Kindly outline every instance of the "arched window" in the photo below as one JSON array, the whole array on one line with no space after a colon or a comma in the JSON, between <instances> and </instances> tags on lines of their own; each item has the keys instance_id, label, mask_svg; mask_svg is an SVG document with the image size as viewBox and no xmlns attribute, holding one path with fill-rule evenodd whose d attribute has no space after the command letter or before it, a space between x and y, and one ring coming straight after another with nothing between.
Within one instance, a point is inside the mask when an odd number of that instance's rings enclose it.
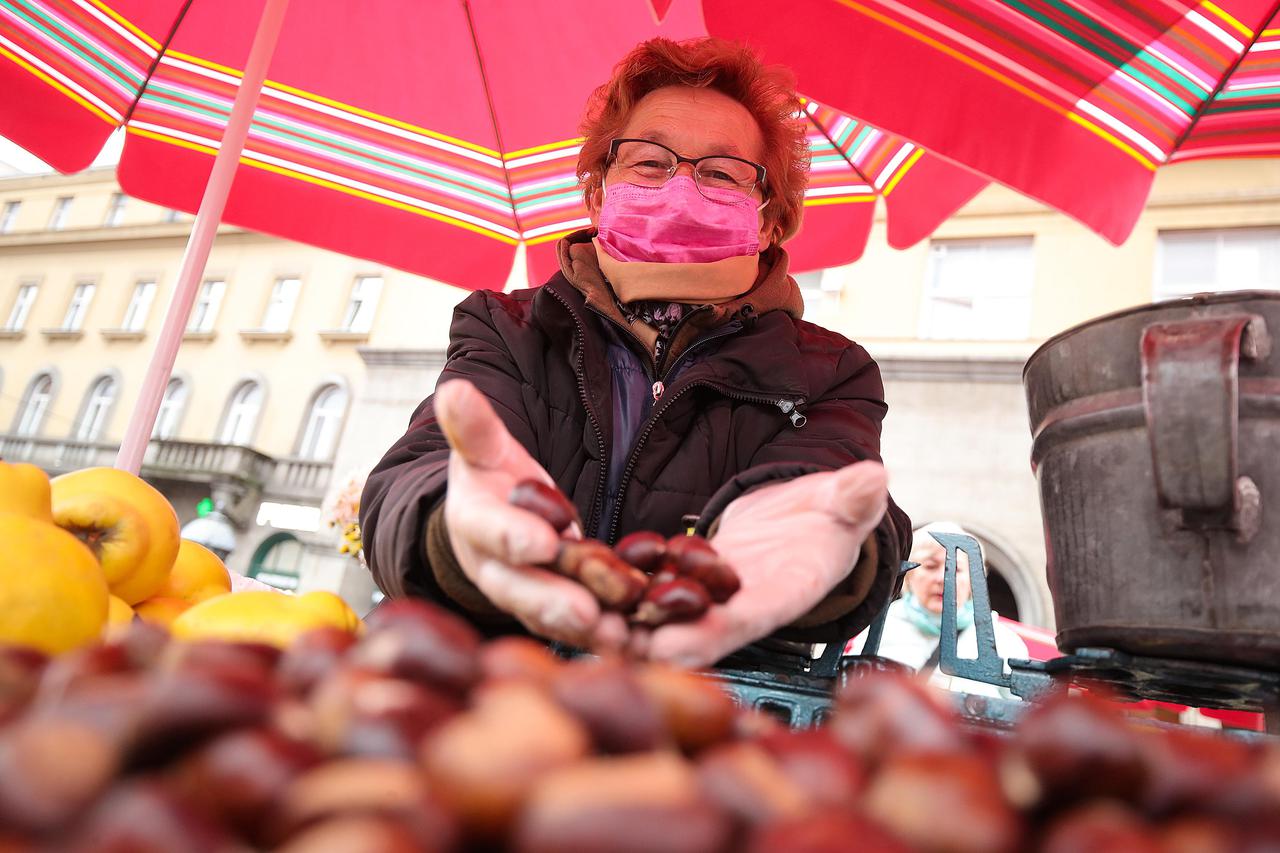
<instances>
[{"instance_id":1,"label":"arched window","mask_svg":"<svg viewBox=\"0 0 1280 853\"><path fill-rule=\"evenodd\" d=\"M332 459L347 406L348 396L346 390L337 385L330 385L325 387L315 396L308 414L299 447L299 454L303 459L322 460Z\"/></svg>"},{"instance_id":2,"label":"arched window","mask_svg":"<svg viewBox=\"0 0 1280 853\"><path fill-rule=\"evenodd\" d=\"M262 403L262 390L260 385L253 381L246 381L237 387L230 400L219 439L220 443L247 445L252 440Z\"/></svg>"},{"instance_id":3,"label":"arched window","mask_svg":"<svg viewBox=\"0 0 1280 853\"><path fill-rule=\"evenodd\" d=\"M291 534L281 532L267 537L258 547L251 558L248 576L282 590L293 590L297 588L303 550L301 542Z\"/></svg>"},{"instance_id":4,"label":"arched window","mask_svg":"<svg viewBox=\"0 0 1280 853\"><path fill-rule=\"evenodd\" d=\"M117 381L109 376L103 376L96 380L88 393L75 433L75 438L80 441L95 442L100 439L117 394Z\"/></svg>"},{"instance_id":5,"label":"arched window","mask_svg":"<svg viewBox=\"0 0 1280 853\"><path fill-rule=\"evenodd\" d=\"M169 380L164 393L153 430L152 438L164 440L171 439L176 436L179 421L187 400L188 392L186 383L180 378L174 377Z\"/></svg>"},{"instance_id":6,"label":"arched window","mask_svg":"<svg viewBox=\"0 0 1280 853\"><path fill-rule=\"evenodd\" d=\"M32 382L27 391L16 425L15 432L22 436L36 436L40 434L53 395L53 380L49 374L40 374Z\"/></svg>"}]
</instances>

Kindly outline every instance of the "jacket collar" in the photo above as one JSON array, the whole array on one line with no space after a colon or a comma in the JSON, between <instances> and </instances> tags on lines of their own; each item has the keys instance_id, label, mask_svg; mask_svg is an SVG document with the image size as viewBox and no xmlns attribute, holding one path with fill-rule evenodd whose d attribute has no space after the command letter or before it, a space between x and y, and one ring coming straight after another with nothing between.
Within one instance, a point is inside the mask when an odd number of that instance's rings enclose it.
<instances>
[{"instance_id":1,"label":"jacket collar","mask_svg":"<svg viewBox=\"0 0 1280 853\"><path fill-rule=\"evenodd\" d=\"M749 395L794 399L811 397L806 360L814 356L800 353L796 323L789 312L776 310L760 316L751 316L742 323L743 331L722 338L711 355L680 374L679 384L700 379ZM538 312L551 333L570 344L569 357L576 360L578 342L575 337L575 322L587 332L581 343L587 356L582 363L586 392L601 417L608 416L610 379L603 336L598 332L593 334L591 315L595 315L595 322L609 322L602 306L592 311L588 298L562 273L554 276L535 293L535 305L540 302L557 306L549 316L544 309ZM623 329L628 327L618 314L617 322Z\"/></svg>"},{"instance_id":2,"label":"jacket collar","mask_svg":"<svg viewBox=\"0 0 1280 853\"><path fill-rule=\"evenodd\" d=\"M746 293L721 303L706 305L689 316L672 342L668 359L675 359L691 344L709 330L719 327L736 318L750 322L751 315L761 316L773 311L782 311L798 320L803 313L803 299L793 278L787 273L789 260L784 249L774 246L761 253L758 278ZM600 267L592 240L595 235L594 229L582 229L561 239L556 247L562 274L583 296L590 307L622 327L630 330L652 354L657 332L642 321L627 322L619 309L615 295Z\"/></svg>"}]
</instances>

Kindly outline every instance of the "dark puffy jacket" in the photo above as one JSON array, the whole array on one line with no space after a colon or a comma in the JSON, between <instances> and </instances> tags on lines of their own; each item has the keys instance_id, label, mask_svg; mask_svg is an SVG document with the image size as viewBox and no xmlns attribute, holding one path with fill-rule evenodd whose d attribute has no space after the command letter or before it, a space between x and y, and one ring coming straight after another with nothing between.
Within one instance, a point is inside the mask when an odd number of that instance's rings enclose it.
<instances>
[{"instance_id":1,"label":"dark puffy jacket","mask_svg":"<svg viewBox=\"0 0 1280 853\"><path fill-rule=\"evenodd\" d=\"M605 324L614 322L592 308L561 273L543 287L504 294L484 290L470 295L455 309L447 361L439 382L465 377L486 395L509 430L576 504L586 528L612 543L633 530L654 530L670 535L684 529L681 518L697 515L703 532L735 496L756 485L879 458L879 429L886 410L878 367L863 348L835 333L776 310L740 318L708 332L686 350L684 364L653 407L623 467L610 517L604 517L615 407ZM376 581L388 596L420 595L466 613L441 589L424 540L429 516L442 500L446 489L448 448L428 398L415 411L408 430L370 474L361 502L361 523L366 556ZM777 634L784 639L818 642L844 641L865 627L889 601L900 563L910 549L910 523L893 501L876 531L874 578L865 593L836 616L818 623L802 621Z\"/></svg>"}]
</instances>

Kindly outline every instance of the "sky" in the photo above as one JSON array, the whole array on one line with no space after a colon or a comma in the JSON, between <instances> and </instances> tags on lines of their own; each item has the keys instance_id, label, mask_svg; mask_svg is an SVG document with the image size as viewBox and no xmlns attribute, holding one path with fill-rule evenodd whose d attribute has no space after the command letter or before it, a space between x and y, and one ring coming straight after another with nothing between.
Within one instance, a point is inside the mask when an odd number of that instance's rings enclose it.
<instances>
[{"instance_id":1,"label":"sky","mask_svg":"<svg viewBox=\"0 0 1280 853\"><path fill-rule=\"evenodd\" d=\"M52 172L52 168L36 157L8 140L0 136L0 177L23 175L46 174ZM118 163L124 135L120 132L116 132L108 140L102 151L92 164L91 168L113 166Z\"/></svg>"}]
</instances>

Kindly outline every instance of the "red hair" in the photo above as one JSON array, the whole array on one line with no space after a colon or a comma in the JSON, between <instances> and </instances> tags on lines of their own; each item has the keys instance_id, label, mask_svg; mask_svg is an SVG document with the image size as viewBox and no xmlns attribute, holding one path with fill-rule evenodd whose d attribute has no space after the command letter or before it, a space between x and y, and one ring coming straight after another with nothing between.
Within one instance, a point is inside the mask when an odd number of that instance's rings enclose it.
<instances>
[{"instance_id":1,"label":"red hair","mask_svg":"<svg viewBox=\"0 0 1280 853\"><path fill-rule=\"evenodd\" d=\"M714 89L740 102L755 119L764 139L765 193L768 203L762 212L769 243L777 244L793 236L799 228L809 165L805 127L797 118L802 106L794 90L794 76L782 66L765 66L750 48L734 42L712 37L677 42L663 38L654 38L637 46L615 67L613 78L595 90L589 99L581 131L586 138L578 158L577 171L587 203L602 184L610 141L621 134L635 105L650 92L670 85Z\"/></svg>"}]
</instances>

